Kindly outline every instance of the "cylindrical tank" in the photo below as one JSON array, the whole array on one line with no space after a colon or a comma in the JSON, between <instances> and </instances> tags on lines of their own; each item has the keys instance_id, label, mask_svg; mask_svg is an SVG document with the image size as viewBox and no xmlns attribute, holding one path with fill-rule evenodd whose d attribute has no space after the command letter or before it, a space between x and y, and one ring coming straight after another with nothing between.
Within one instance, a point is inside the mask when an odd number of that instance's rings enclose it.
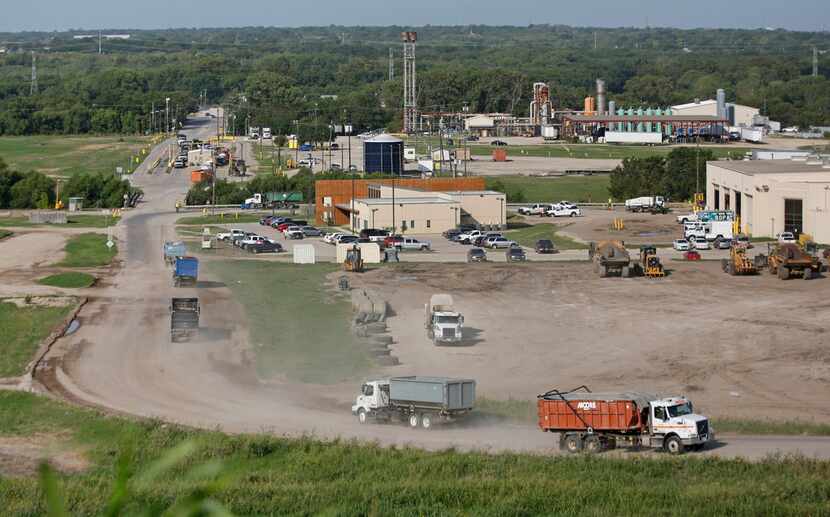
<instances>
[{"instance_id":1,"label":"cylindrical tank","mask_svg":"<svg viewBox=\"0 0 830 517\"><path fill-rule=\"evenodd\" d=\"M633 132L635 128L633 122L629 121L627 124L627 131L629 132ZM633 107L630 107L627 112L628 117L633 117L635 113Z\"/></svg>"},{"instance_id":2,"label":"cylindrical tank","mask_svg":"<svg viewBox=\"0 0 830 517\"><path fill-rule=\"evenodd\" d=\"M666 126L666 133L671 135L673 132L673 126L671 123L667 123ZM669 108L671 107L667 108L664 114L666 116L672 116L673 112L671 108Z\"/></svg>"},{"instance_id":3,"label":"cylindrical tank","mask_svg":"<svg viewBox=\"0 0 830 517\"><path fill-rule=\"evenodd\" d=\"M717 114L718 118L725 118L726 112L726 104L725 89L718 89L716 93L717 107Z\"/></svg>"},{"instance_id":4,"label":"cylindrical tank","mask_svg":"<svg viewBox=\"0 0 830 517\"><path fill-rule=\"evenodd\" d=\"M648 120L645 124L645 131L650 133L651 131L652 133L652 122ZM652 117L653 115L653 109L649 106L645 111L645 115L648 117Z\"/></svg>"},{"instance_id":5,"label":"cylindrical tank","mask_svg":"<svg viewBox=\"0 0 830 517\"><path fill-rule=\"evenodd\" d=\"M616 114L616 102L612 100L608 102L608 114L612 116ZM615 123L611 123L610 126L611 131L616 131L617 129L617 124Z\"/></svg>"},{"instance_id":6,"label":"cylindrical tank","mask_svg":"<svg viewBox=\"0 0 830 517\"><path fill-rule=\"evenodd\" d=\"M657 107L655 110L654 114L657 118L663 115L663 112L661 108ZM662 132L663 126L662 122L657 122L656 125L655 132Z\"/></svg>"},{"instance_id":7,"label":"cylindrical tank","mask_svg":"<svg viewBox=\"0 0 830 517\"><path fill-rule=\"evenodd\" d=\"M364 142L364 170L368 173L383 173L399 175L403 172L403 141L397 138L387 134L381 134Z\"/></svg>"},{"instance_id":8,"label":"cylindrical tank","mask_svg":"<svg viewBox=\"0 0 830 517\"><path fill-rule=\"evenodd\" d=\"M596 110L595 99L591 96L587 96L584 101L584 111L586 115L591 115L595 114Z\"/></svg>"},{"instance_id":9,"label":"cylindrical tank","mask_svg":"<svg viewBox=\"0 0 830 517\"><path fill-rule=\"evenodd\" d=\"M606 88L605 81L601 79L596 79L596 109L599 115L604 115L606 112Z\"/></svg>"},{"instance_id":10,"label":"cylindrical tank","mask_svg":"<svg viewBox=\"0 0 830 517\"><path fill-rule=\"evenodd\" d=\"M637 127L636 131L639 132L643 132L644 128L643 122L639 120L636 127ZM638 117L642 117L644 115L644 111L642 107L637 108L637 113L636 113Z\"/></svg>"}]
</instances>

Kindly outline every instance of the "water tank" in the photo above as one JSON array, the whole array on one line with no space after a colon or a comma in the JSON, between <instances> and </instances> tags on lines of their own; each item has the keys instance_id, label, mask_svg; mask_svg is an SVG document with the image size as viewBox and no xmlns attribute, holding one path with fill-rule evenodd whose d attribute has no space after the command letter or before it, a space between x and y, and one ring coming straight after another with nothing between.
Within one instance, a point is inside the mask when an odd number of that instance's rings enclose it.
<instances>
[{"instance_id":1,"label":"water tank","mask_svg":"<svg viewBox=\"0 0 830 517\"><path fill-rule=\"evenodd\" d=\"M616 102L614 101L609 101L608 104L608 114L612 116L616 114ZM615 123L611 123L610 126L611 131L616 131L617 129L616 130L617 125Z\"/></svg>"},{"instance_id":2,"label":"water tank","mask_svg":"<svg viewBox=\"0 0 830 517\"><path fill-rule=\"evenodd\" d=\"M604 115L606 112L606 88L605 81L601 79L596 79L596 109L599 115Z\"/></svg>"},{"instance_id":3,"label":"water tank","mask_svg":"<svg viewBox=\"0 0 830 517\"><path fill-rule=\"evenodd\" d=\"M387 134L381 134L364 142L364 170L368 173L383 173L400 175L403 170L404 153L402 140Z\"/></svg>"},{"instance_id":4,"label":"water tank","mask_svg":"<svg viewBox=\"0 0 830 517\"><path fill-rule=\"evenodd\" d=\"M717 107L717 114L718 118L725 118L726 112L726 101L725 90L719 88L716 93Z\"/></svg>"}]
</instances>

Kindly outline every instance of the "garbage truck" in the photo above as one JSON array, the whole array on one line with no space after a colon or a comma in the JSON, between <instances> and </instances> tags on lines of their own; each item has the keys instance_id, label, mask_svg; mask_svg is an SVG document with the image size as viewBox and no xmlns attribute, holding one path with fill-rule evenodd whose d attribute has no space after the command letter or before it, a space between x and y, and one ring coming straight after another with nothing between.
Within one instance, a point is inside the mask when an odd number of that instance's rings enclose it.
<instances>
[{"instance_id":1,"label":"garbage truck","mask_svg":"<svg viewBox=\"0 0 830 517\"><path fill-rule=\"evenodd\" d=\"M597 452L622 446L660 448L672 454L679 454L687 449L699 451L714 441L714 432L707 417L695 413L692 402L683 396L660 397L652 394L635 392L605 393L593 393L585 386L568 391L552 390L537 396L538 425L542 431L559 433L559 449L573 453L582 452Z\"/></svg>"},{"instance_id":2,"label":"garbage truck","mask_svg":"<svg viewBox=\"0 0 830 517\"><path fill-rule=\"evenodd\" d=\"M471 379L457 379L441 377L417 376L402 376L368 381L362 384L360 392L351 411L362 425L371 419L387 422L393 420L408 422L410 427L428 429L435 423L441 421L447 422L466 414L474 409L476 382Z\"/></svg>"},{"instance_id":3,"label":"garbage truck","mask_svg":"<svg viewBox=\"0 0 830 517\"><path fill-rule=\"evenodd\" d=\"M462 333L464 318L460 313L455 310L452 296L448 294L435 294L430 299L429 303L425 305L425 324L428 338L432 340L435 345L446 343L460 343L462 340Z\"/></svg>"}]
</instances>

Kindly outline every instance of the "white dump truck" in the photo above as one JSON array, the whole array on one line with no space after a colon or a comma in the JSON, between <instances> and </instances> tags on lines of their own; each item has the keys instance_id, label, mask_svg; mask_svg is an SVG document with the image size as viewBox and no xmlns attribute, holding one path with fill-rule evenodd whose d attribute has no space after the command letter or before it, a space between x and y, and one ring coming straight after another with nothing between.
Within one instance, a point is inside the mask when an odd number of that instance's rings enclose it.
<instances>
[{"instance_id":1,"label":"white dump truck","mask_svg":"<svg viewBox=\"0 0 830 517\"><path fill-rule=\"evenodd\" d=\"M425 325L428 337L435 345L446 343L458 343L462 341L462 332L464 320L463 316L455 310L452 296L448 294L436 294L431 297L429 303L425 305Z\"/></svg>"},{"instance_id":2,"label":"white dump truck","mask_svg":"<svg viewBox=\"0 0 830 517\"><path fill-rule=\"evenodd\" d=\"M662 211L665 207L665 199L661 196L645 196L641 197L629 199L625 201L625 206L626 210L636 212L642 212L659 210Z\"/></svg>"},{"instance_id":3,"label":"white dump truck","mask_svg":"<svg viewBox=\"0 0 830 517\"><path fill-rule=\"evenodd\" d=\"M429 429L437 419L448 421L470 412L474 408L476 382L470 379L454 379L439 377L405 376L368 381L362 384L360 393L352 407L352 412L361 424L365 424L371 419L382 421L398 420L408 422L411 427Z\"/></svg>"}]
</instances>

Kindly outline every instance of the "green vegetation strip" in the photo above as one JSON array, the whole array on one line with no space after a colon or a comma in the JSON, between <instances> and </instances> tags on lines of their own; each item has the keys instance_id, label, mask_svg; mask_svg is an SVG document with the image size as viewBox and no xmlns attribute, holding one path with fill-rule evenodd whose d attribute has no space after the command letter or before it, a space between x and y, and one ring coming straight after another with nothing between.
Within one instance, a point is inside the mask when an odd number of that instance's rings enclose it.
<instances>
[{"instance_id":1,"label":"green vegetation strip","mask_svg":"<svg viewBox=\"0 0 830 517\"><path fill-rule=\"evenodd\" d=\"M288 439L262 435L224 435L218 432L190 430L152 420L138 421L102 416L95 412L21 392L0 392L0 435L11 437L61 436L51 443L84 455L90 464L85 472L62 475L48 483L54 509L61 503L70 515L161 513L169 507L194 509L170 514L203 514L193 507L223 508L238 515L619 515L819 515L827 513L827 495L830 490L830 462L801 458L770 459L758 462L695 457L625 458L468 453L451 450L435 452L339 441L321 443L310 438ZM0 505L5 515L42 515L47 513L46 495L50 493L36 477L0 477Z\"/></svg>"},{"instance_id":2,"label":"green vegetation strip","mask_svg":"<svg viewBox=\"0 0 830 517\"><path fill-rule=\"evenodd\" d=\"M63 288L84 288L89 287L95 283L95 277L86 273L78 272L69 272L52 275L38 280L39 284Z\"/></svg>"},{"instance_id":3,"label":"green vegetation strip","mask_svg":"<svg viewBox=\"0 0 830 517\"><path fill-rule=\"evenodd\" d=\"M215 215L209 215L191 216L179 218L175 223L179 225L206 225L219 224L248 223L259 222L260 219L266 215L258 213L248 213L230 212L228 213L219 213Z\"/></svg>"},{"instance_id":4,"label":"green vegetation strip","mask_svg":"<svg viewBox=\"0 0 830 517\"><path fill-rule=\"evenodd\" d=\"M495 190L506 193L510 203L537 202L558 202L564 200L575 202L586 202L603 203L608 201L609 195L610 175L549 177L509 176L485 177L487 189Z\"/></svg>"},{"instance_id":5,"label":"green vegetation strip","mask_svg":"<svg viewBox=\"0 0 830 517\"><path fill-rule=\"evenodd\" d=\"M207 270L227 285L244 308L250 328L250 342L254 345L257 356L257 374L264 379L285 376L293 380L328 384L354 379L368 372L369 362L365 347L359 343L350 330L351 308L350 303L328 291L323 285L327 274L337 270L337 266L329 264L299 266L272 262L236 261L211 261L206 264Z\"/></svg>"},{"instance_id":6,"label":"green vegetation strip","mask_svg":"<svg viewBox=\"0 0 830 517\"><path fill-rule=\"evenodd\" d=\"M0 240L1 240L12 235L13 233L10 231L4 230L0 230Z\"/></svg>"},{"instance_id":7,"label":"green vegetation strip","mask_svg":"<svg viewBox=\"0 0 830 517\"><path fill-rule=\"evenodd\" d=\"M117 253L117 245L113 245L111 249L106 246L107 236L102 234L94 233L86 233L72 237L67 243L65 247L66 256L64 260L57 264L58 266L69 267L98 267L110 264Z\"/></svg>"},{"instance_id":8,"label":"green vegetation strip","mask_svg":"<svg viewBox=\"0 0 830 517\"><path fill-rule=\"evenodd\" d=\"M557 249L563 250L574 249L587 249L588 246L563 235L558 234L556 225L548 223L538 224L504 232L504 234L508 239L513 240L523 246L534 247L537 241L543 239L548 239L552 241Z\"/></svg>"},{"instance_id":9,"label":"green vegetation strip","mask_svg":"<svg viewBox=\"0 0 830 517\"><path fill-rule=\"evenodd\" d=\"M66 225L51 225L57 228L67 227L90 228L104 228L116 225L120 219L102 215L82 214L76 215L68 216ZM40 227L48 225L50 223L30 223L27 217L6 217L0 219L0 227Z\"/></svg>"},{"instance_id":10,"label":"green vegetation strip","mask_svg":"<svg viewBox=\"0 0 830 517\"><path fill-rule=\"evenodd\" d=\"M26 366L32 359L39 345L69 313L73 309L73 305L54 307L48 307L37 305L31 305L20 307L13 303L0 301L0 377L17 376L23 374Z\"/></svg>"},{"instance_id":11,"label":"green vegetation strip","mask_svg":"<svg viewBox=\"0 0 830 517\"><path fill-rule=\"evenodd\" d=\"M536 157L567 158L598 159L609 159L642 158L654 156L666 156L674 149L681 146L672 147L666 146L626 146L595 144L546 144L542 145L531 145L509 146L502 148L507 151L509 158L525 156ZM711 150L717 159L742 159L749 149L736 147L704 147L708 150ZM470 145L472 156L490 156L496 147L481 145Z\"/></svg>"}]
</instances>

